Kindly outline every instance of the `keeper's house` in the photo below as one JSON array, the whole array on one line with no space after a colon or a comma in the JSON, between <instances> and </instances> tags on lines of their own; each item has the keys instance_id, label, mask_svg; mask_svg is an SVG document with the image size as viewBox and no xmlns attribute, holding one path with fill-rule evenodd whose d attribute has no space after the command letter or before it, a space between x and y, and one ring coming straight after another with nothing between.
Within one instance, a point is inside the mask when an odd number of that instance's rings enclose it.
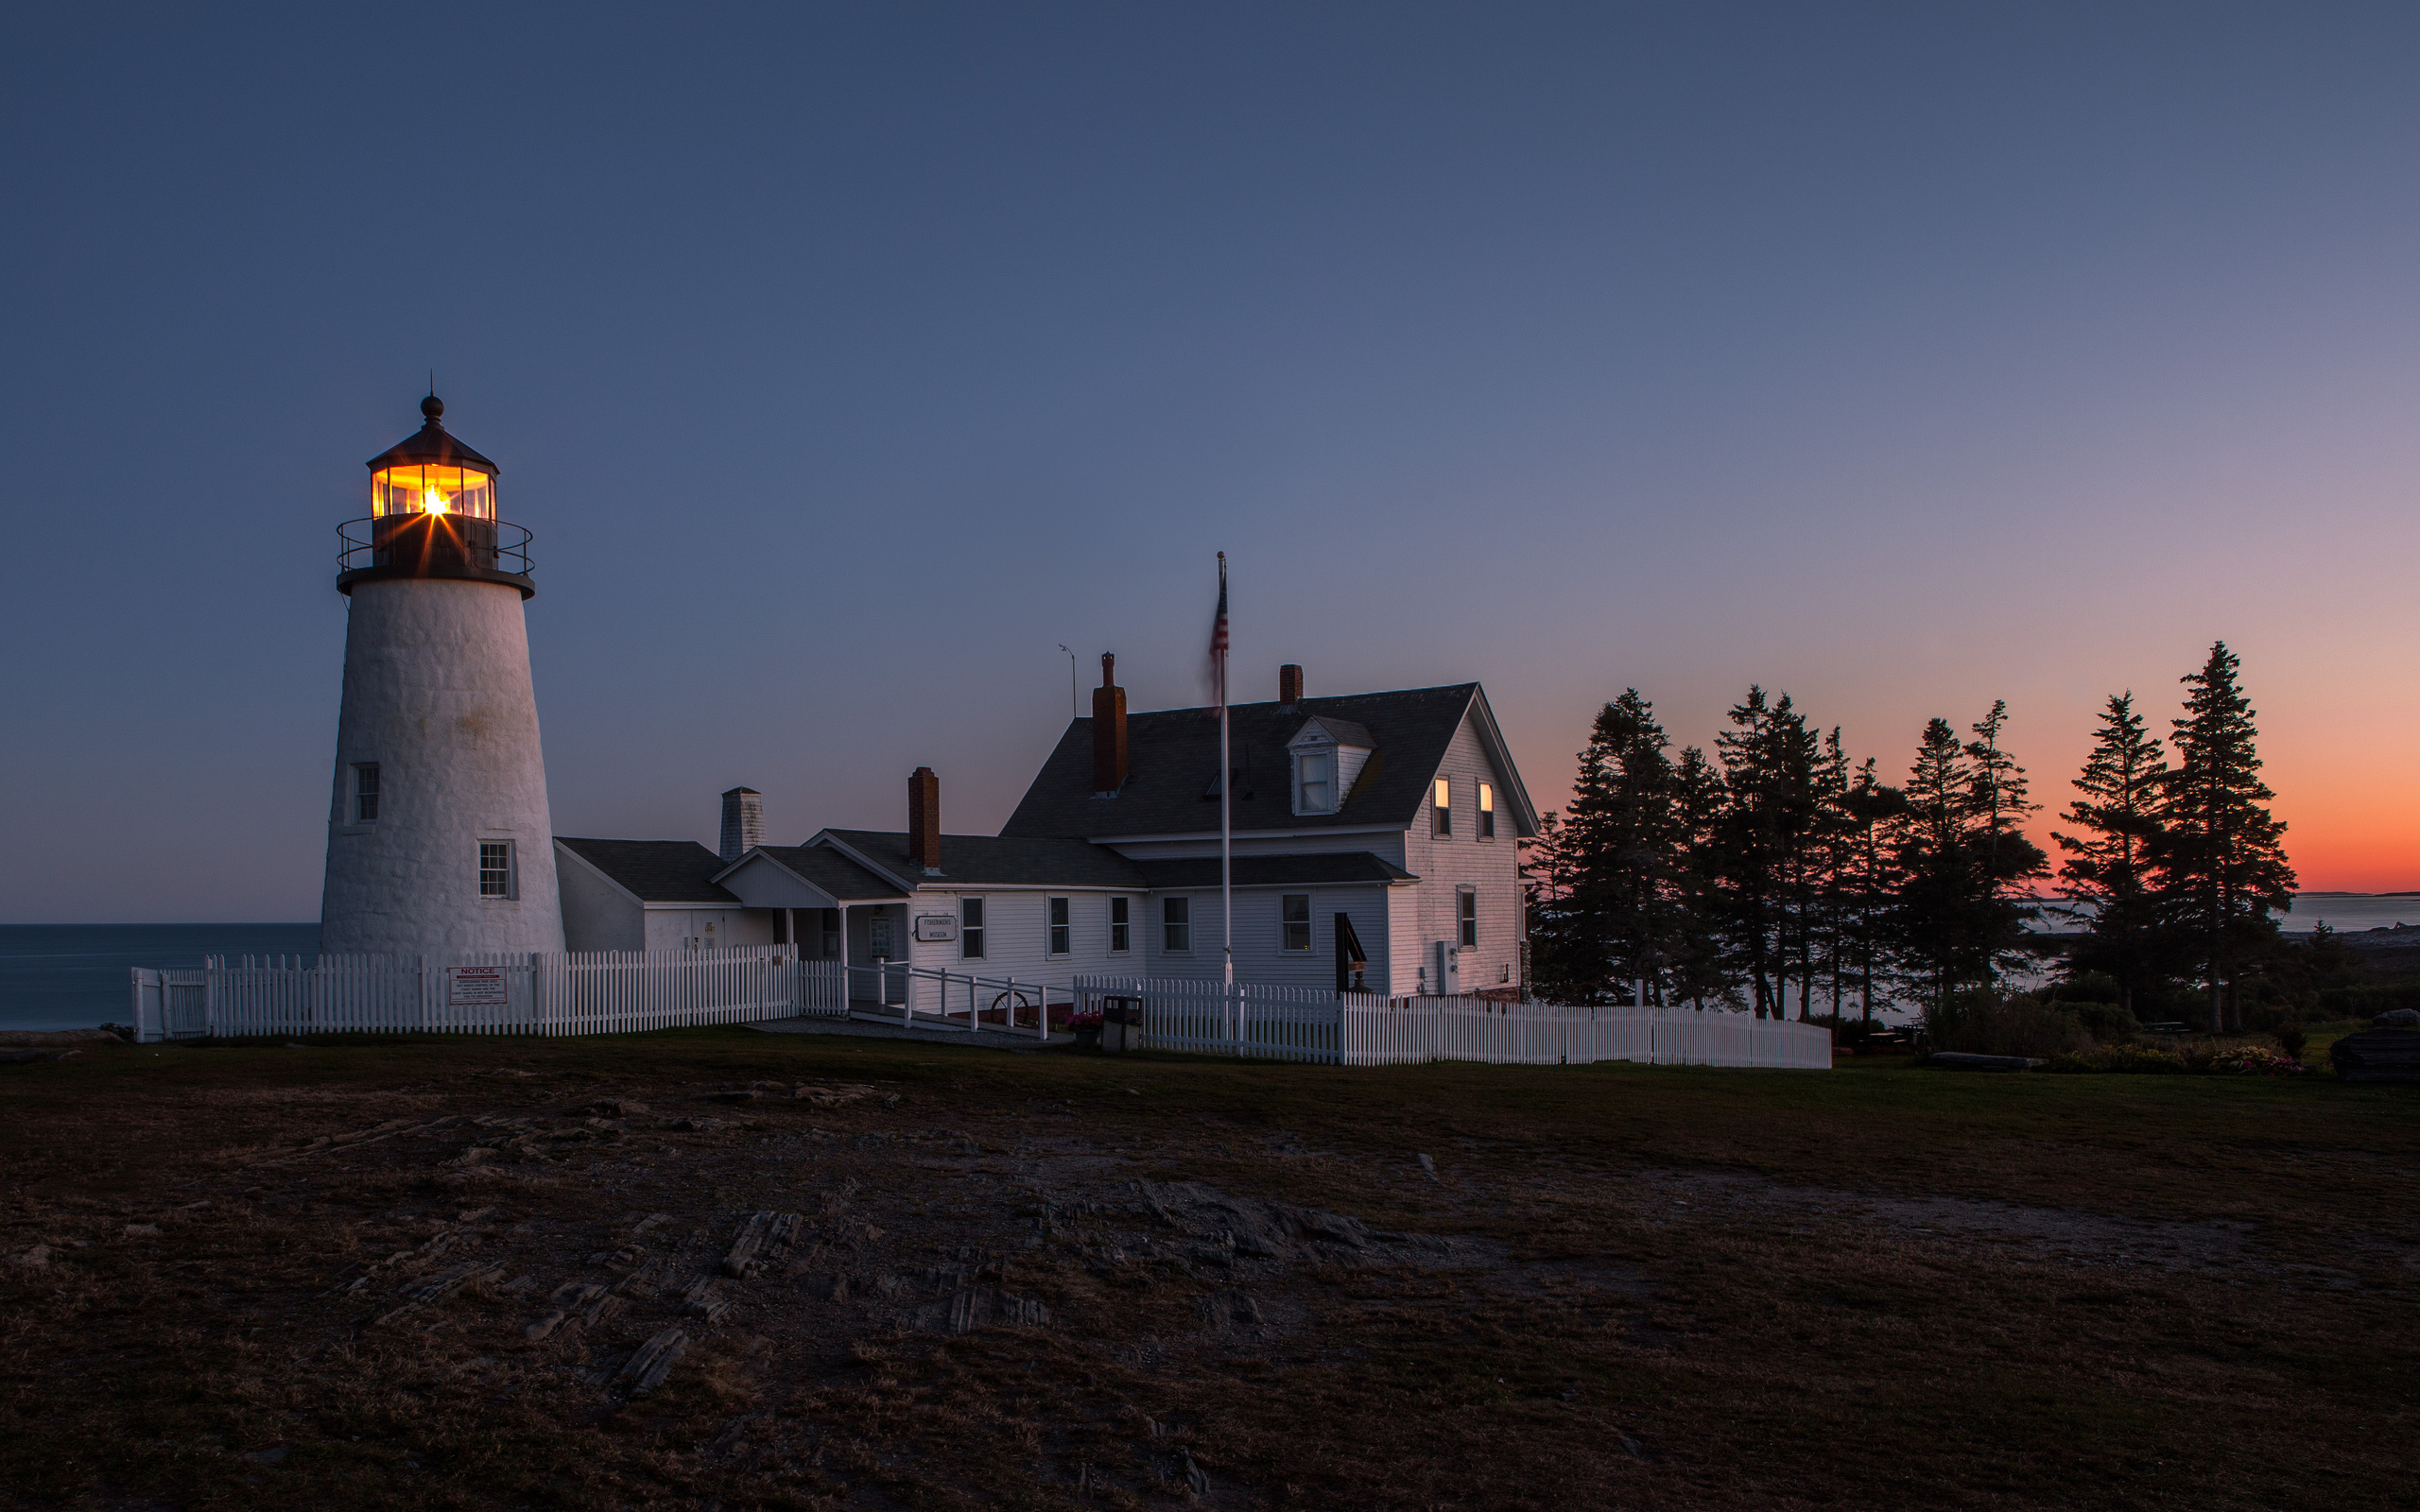
<instances>
[{"instance_id":1,"label":"keeper's house","mask_svg":"<svg viewBox=\"0 0 2420 1512\"><path fill-rule=\"evenodd\" d=\"M1082 973L1218 979L1221 971L1219 731L1214 709L1129 713L1107 656L1092 718L1074 720L998 836L942 833L938 779L925 767L910 777L906 832L824 830L797 847L761 844L760 799L747 788L725 794L722 853L692 842L556 840L567 944L572 951L797 942L802 955L866 967L876 960L1056 986ZM1230 707L1235 968L1238 981L1393 992L1472 992L1518 987L1523 920L1517 842L1536 833L1537 816L1478 683L1322 698L1304 697L1300 667L1287 666L1276 701Z\"/></svg>"}]
</instances>

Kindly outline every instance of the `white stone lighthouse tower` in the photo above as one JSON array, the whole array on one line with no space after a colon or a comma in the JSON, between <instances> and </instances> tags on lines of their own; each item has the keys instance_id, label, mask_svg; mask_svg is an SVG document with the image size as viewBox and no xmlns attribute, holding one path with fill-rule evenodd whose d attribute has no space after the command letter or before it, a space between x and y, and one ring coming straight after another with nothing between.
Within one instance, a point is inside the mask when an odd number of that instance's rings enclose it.
<instances>
[{"instance_id":1,"label":"white stone lighthouse tower","mask_svg":"<svg viewBox=\"0 0 2420 1512\"><path fill-rule=\"evenodd\" d=\"M418 433L372 461L371 517L343 525L337 589L351 600L321 919L321 953L438 954L564 950L564 936L523 609L532 594L527 530L497 519L496 465L450 436L441 425L442 404L433 394L421 404L425 421Z\"/></svg>"}]
</instances>

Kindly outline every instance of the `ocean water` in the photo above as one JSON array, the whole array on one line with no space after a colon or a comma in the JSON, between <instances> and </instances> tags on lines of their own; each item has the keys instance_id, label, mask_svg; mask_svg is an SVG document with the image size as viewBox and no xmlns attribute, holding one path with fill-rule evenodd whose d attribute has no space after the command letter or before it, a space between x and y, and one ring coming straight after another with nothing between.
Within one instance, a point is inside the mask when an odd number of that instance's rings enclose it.
<instances>
[{"instance_id":1,"label":"ocean water","mask_svg":"<svg viewBox=\"0 0 2420 1512\"><path fill-rule=\"evenodd\" d=\"M205 955L315 955L319 947L318 923L277 924L83 925L0 925L0 1029L39 1030L91 1027L105 1022L131 1022L130 969L198 968Z\"/></svg>"},{"instance_id":2,"label":"ocean water","mask_svg":"<svg viewBox=\"0 0 2420 1512\"><path fill-rule=\"evenodd\" d=\"M2290 933L2308 933L2323 922L2339 933L2347 934L2408 923L2420 924L2420 894L2298 893L2289 912L2277 919L2280 930ZM2035 927L2049 933L2077 933L2084 927L2082 920L2046 914Z\"/></svg>"}]
</instances>

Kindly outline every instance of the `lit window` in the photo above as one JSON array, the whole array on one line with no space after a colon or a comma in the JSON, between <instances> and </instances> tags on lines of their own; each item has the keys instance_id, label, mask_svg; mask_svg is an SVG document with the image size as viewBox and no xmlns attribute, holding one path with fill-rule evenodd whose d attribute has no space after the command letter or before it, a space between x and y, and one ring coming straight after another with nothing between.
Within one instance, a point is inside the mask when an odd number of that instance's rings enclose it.
<instances>
[{"instance_id":1,"label":"lit window","mask_svg":"<svg viewBox=\"0 0 2420 1512\"><path fill-rule=\"evenodd\" d=\"M1185 897L1171 897L1163 900L1164 950L1172 953L1184 953L1190 951L1190 899Z\"/></svg>"},{"instance_id":2,"label":"lit window","mask_svg":"<svg viewBox=\"0 0 2420 1512\"><path fill-rule=\"evenodd\" d=\"M960 937L962 958L981 958L985 955L984 901L979 898L963 898L960 904L961 914Z\"/></svg>"},{"instance_id":3,"label":"lit window","mask_svg":"<svg viewBox=\"0 0 2420 1512\"><path fill-rule=\"evenodd\" d=\"M1115 952L1127 952L1130 947L1130 899L1120 896L1110 899L1110 951Z\"/></svg>"},{"instance_id":4,"label":"lit window","mask_svg":"<svg viewBox=\"0 0 2420 1512\"><path fill-rule=\"evenodd\" d=\"M1070 900L1063 896L1048 899L1048 954L1056 955L1069 954L1071 950Z\"/></svg>"},{"instance_id":5,"label":"lit window","mask_svg":"<svg viewBox=\"0 0 2420 1512\"><path fill-rule=\"evenodd\" d=\"M1336 806L1333 799L1335 752L1322 750L1303 752L1298 757L1298 812L1304 814L1320 814L1333 812Z\"/></svg>"},{"instance_id":6,"label":"lit window","mask_svg":"<svg viewBox=\"0 0 2420 1512\"><path fill-rule=\"evenodd\" d=\"M478 890L480 898L511 898L512 866L512 846L510 841L482 842L478 845Z\"/></svg>"},{"instance_id":7,"label":"lit window","mask_svg":"<svg viewBox=\"0 0 2420 1512\"><path fill-rule=\"evenodd\" d=\"M363 824L375 823L378 817L380 791L380 769L377 764L360 764L354 767L354 821Z\"/></svg>"},{"instance_id":8,"label":"lit window","mask_svg":"<svg viewBox=\"0 0 2420 1512\"><path fill-rule=\"evenodd\" d=\"M1434 819L1434 834L1440 837L1449 837L1452 833L1451 782L1448 777L1440 776L1434 780L1432 804Z\"/></svg>"},{"instance_id":9,"label":"lit window","mask_svg":"<svg viewBox=\"0 0 2420 1512\"><path fill-rule=\"evenodd\" d=\"M1495 833L1495 794L1492 785L1481 782L1478 786L1478 837L1481 839L1493 839Z\"/></svg>"},{"instance_id":10,"label":"lit window","mask_svg":"<svg viewBox=\"0 0 2420 1512\"><path fill-rule=\"evenodd\" d=\"M1461 948L1474 948L1478 944L1477 896L1476 891L1464 889L1458 893Z\"/></svg>"},{"instance_id":11,"label":"lit window","mask_svg":"<svg viewBox=\"0 0 2420 1512\"><path fill-rule=\"evenodd\" d=\"M1308 952L1311 947L1310 895L1283 895L1281 899L1282 948L1289 952Z\"/></svg>"}]
</instances>

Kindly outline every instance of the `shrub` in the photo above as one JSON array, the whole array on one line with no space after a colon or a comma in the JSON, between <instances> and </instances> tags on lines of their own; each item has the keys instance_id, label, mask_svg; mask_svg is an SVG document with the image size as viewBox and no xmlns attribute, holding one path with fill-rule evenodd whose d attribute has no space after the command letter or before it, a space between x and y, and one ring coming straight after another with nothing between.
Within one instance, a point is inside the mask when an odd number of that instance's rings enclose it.
<instances>
[{"instance_id":1,"label":"shrub","mask_svg":"<svg viewBox=\"0 0 2420 1512\"><path fill-rule=\"evenodd\" d=\"M2299 1021L2281 1024L2275 1031L2275 1037L2286 1055L2299 1061L2308 1043L2308 1035Z\"/></svg>"},{"instance_id":2,"label":"shrub","mask_svg":"<svg viewBox=\"0 0 2420 1512\"><path fill-rule=\"evenodd\" d=\"M2161 1049L2132 1045L2119 1045L2054 1057L2042 1070L2067 1073L2176 1074L2191 1069L2181 1057Z\"/></svg>"},{"instance_id":3,"label":"shrub","mask_svg":"<svg viewBox=\"0 0 2420 1512\"><path fill-rule=\"evenodd\" d=\"M1935 1011L1927 1015L1927 1044L1931 1050L2042 1057L2083 1051L2091 1047L2091 1038L2078 1021L2056 1008L2022 997L2003 999L1987 990L1962 993L1946 1011Z\"/></svg>"},{"instance_id":4,"label":"shrub","mask_svg":"<svg viewBox=\"0 0 2420 1512\"><path fill-rule=\"evenodd\" d=\"M2100 1043L2116 1043L2130 1040L2140 1034L2140 1025L2135 1015L2118 1004L2096 1002L2061 1002L2056 1006L2072 1014L2085 1031Z\"/></svg>"}]
</instances>

